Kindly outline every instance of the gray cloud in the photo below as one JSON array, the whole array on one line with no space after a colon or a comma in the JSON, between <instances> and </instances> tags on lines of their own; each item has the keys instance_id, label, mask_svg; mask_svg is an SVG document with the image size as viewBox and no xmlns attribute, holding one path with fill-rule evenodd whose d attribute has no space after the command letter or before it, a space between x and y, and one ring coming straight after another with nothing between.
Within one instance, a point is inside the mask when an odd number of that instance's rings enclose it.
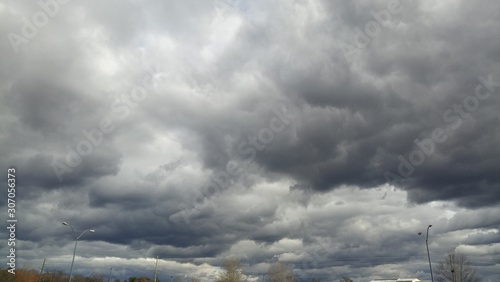
<instances>
[{"instance_id":1,"label":"gray cloud","mask_svg":"<svg viewBox=\"0 0 500 282\"><path fill-rule=\"evenodd\" d=\"M428 279L425 244L416 234L432 224L430 246L434 264L453 247L469 255L485 281L498 281L499 183L498 93L500 84L497 3L493 1L448 3L404 1L328 2L218 0L199 3L195 1L144 2L52 2L46 23L40 25L41 4L13 0L0 5L2 66L0 70L0 168L16 167L17 173L19 263L36 265L47 256L49 268L67 269L73 241L62 221L69 221L80 231L94 227L98 232L86 235L78 251L78 274L113 266L121 280L138 273L151 275L155 256L160 256L161 279L186 274L210 280L224 257L239 256L250 278L263 274L276 259L290 264L301 279L319 277L328 282L348 275L357 281L402 275Z\"/></svg>"}]
</instances>

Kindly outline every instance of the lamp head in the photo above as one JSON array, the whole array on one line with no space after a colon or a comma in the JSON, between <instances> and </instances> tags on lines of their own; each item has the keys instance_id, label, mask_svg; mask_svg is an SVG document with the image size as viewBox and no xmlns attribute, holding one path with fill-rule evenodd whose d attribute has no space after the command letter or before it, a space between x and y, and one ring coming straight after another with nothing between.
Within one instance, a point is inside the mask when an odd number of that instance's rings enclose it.
<instances>
[{"instance_id":1,"label":"lamp head","mask_svg":"<svg viewBox=\"0 0 500 282\"><path fill-rule=\"evenodd\" d=\"M427 226L430 227L432 227L432 225Z\"/></svg>"},{"instance_id":2,"label":"lamp head","mask_svg":"<svg viewBox=\"0 0 500 282\"><path fill-rule=\"evenodd\" d=\"M421 235L422 233L423 232L418 232L418 235Z\"/></svg>"},{"instance_id":3,"label":"lamp head","mask_svg":"<svg viewBox=\"0 0 500 282\"><path fill-rule=\"evenodd\" d=\"M68 226L70 225L66 222L62 222L63 225Z\"/></svg>"},{"instance_id":4,"label":"lamp head","mask_svg":"<svg viewBox=\"0 0 500 282\"><path fill-rule=\"evenodd\" d=\"M96 231L93 229L88 230L93 233Z\"/></svg>"}]
</instances>

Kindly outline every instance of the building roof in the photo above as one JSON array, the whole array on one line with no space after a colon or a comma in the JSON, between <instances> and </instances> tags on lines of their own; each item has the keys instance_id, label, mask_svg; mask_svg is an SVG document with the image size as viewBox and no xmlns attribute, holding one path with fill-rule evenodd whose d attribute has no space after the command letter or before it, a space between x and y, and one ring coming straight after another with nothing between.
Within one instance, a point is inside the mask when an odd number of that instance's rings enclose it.
<instances>
[{"instance_id":1,"label":"building roof","mask_svg":"<svg viewBox=\"0 0 500 282\"><path fill-rule=\"evenodd\" d=\"M396 279L374 279L369 282L420 282L422 281L416 278L398 278Z\"/></svg>"}]
</instances>

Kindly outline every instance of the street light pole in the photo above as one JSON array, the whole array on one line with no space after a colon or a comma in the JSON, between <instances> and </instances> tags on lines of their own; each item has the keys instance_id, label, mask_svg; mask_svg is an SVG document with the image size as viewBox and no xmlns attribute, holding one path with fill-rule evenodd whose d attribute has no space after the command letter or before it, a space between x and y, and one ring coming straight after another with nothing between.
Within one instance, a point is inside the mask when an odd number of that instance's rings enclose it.
<instances>
[{"instance_id":1,"label":"street light pole","mask_svg":"<svg viewBox=\"0 0 500 282\"><path fill-rule=\"evenodd\" d=\"M108 282L110 282L112 272L112 268L110 268L110 270L108 278Z\"/></svg>"},{"instance_id":2,"label":"street light pole","mask_svg":"<svg viewBox=\"0 0 500 282\"><path fill-rule=\"evenodd\" d=\"M433 282L433 276L432 267L431 263L429 250L428 243L428 236L430 227L432 227L432 225L429 225L427 229L426 239L426 243L428 258L430 270L431 277L431 281Z\"/></svg>"},{"instance_id":3,"label":"street light pole","mask_svg":"<svg viewBox=\"0 0 500 282\"><path fill-rule=\"evenodd\" d=\"M69 223L65 222L61 223L66 226L69 226L71 229L75 238L75 243L73 255L70 271L70 272L69 282L73 281L72 280L72 274L74 262L75 257L76 253L77 244L79 239L82 235L88 231L92 232L92 233L96 231L92 229L88 229L84 230L78 237L76 234L73 227Z\"/></svg>"},{"instance_id":4,"label":"street light pole","mask_svg":"<svg viewBox=\"0 0 500 282\"><path fill-rule=\"evenodd\" d=\"M158 266L158 255L156 258L155 269L154 278L154 282L157 282Z\"/></svg>"},{"instance_id":5,"label":"street light pole","mask_svg":"<svg viewBox=\"0 0 500 282\"><path fill-rule=\"evenodd\" d=\"M430 257L429 249L428 244L428 240L429 230L432 225L429 225L427 228L426 238L425 239L427 251L428 256L429 268L430 268L431 280L433 282L433 275L431 262ZM423 233L419 232L418 235L420 235Z\"/></svg>"}]
</instances>

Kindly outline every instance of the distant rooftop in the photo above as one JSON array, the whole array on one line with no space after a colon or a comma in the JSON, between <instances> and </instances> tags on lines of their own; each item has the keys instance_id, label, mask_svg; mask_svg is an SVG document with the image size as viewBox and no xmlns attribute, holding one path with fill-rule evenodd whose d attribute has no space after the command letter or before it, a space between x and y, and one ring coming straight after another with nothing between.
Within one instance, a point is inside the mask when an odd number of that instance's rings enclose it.
<instances>
[{"instance_id":1,"label":"distant rooftop","mask_svg":"<svg viewBox=\"0 0 500 282\"><path fill-rule=\"evenodd\" d=\"M369 282L420 282L422 281L416 278L399 278L397 279L374 279Z\"/></svg>"}]
</instances>

